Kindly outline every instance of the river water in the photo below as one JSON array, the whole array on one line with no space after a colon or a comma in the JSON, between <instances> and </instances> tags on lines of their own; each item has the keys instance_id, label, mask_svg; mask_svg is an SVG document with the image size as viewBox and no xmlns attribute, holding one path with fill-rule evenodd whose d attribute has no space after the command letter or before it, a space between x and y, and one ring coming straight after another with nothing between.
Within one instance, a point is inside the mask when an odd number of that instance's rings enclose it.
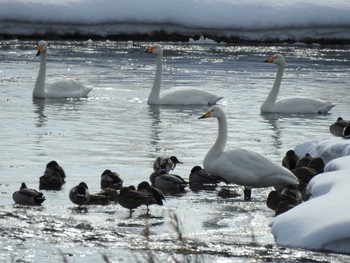
<instances>
[{"instance_id":1,"label":"river water","mask_svg":"<svg viewBox=\"0 0 350 263\"><path fill-rule=\"evenodd\" d=\"M48 78L61 76L75 78L94 88L88 99L60 100L32 100L32 92L39 68L39 60L36 56L36 41L1 41L0 46L0 91L1 95L0 136L0 262L149 262L278 262L349 262L350 256L276 246L268 225L275 213L266 207L265 202L269 189L254 189L252 202L244 202L241 187L220 185L215 190L199 191L188 190L184 194L166 197L165 206L151 206L151 216L144 216L146 207L138 208L130 219L127 209L115 204L104 206L90 206L83 210L76 208L68 197L69 189L84 180L92 193L100 191L100 175L106 168L117 172L124 178L124 185L135 185L148 178L152 171L153 160L160 155L175 155L185 164L179 164L173 171L187 179L191 168L196 165L202 165L203 158L217 137L217 123L214 119L198 120L208 107L149 107L146 102L153 83L155 68L155 56L143 53L149 43L135 42L93 41L49 41L47 72ZM219 104L226 111L229 129L227 148L240 147L256 151L279 164L287 150L302 142L332 137L328 127L340 116L349 120L349 104L350 52L348 47L338 46L329 47L298 45L262 46L191 45L178 43L162 43L164 50L163 89L178 85L202 88L225 97ZM275 65L261 62L275 53L285 54L287 64L279 97L298 95L331 100L337 104L327 115L261 115L259 109L272 86L276 70ZM14 205L11 194L20 187L21 182L26 182L28 187L38 189L39 181L47 163L55 159L66 171L67 181L61 191L43 191L47 199L41 207L26 207ZM221 197L224 188L239 196ZM176 217L179 223L178 228L174 223Z\"/></svg>"}]
</instances>

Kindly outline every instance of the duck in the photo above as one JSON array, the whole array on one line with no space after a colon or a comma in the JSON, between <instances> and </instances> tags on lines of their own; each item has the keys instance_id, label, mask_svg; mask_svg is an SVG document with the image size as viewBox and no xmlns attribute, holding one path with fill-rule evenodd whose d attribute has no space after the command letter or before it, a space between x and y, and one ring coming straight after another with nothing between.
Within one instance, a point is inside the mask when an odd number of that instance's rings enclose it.
<instances>
[{"instance_id":1,"label":"duck","mask_svg":"<svg viewBox=\"0 0 350 263\"><path fill-rule=\"evenodd\" d=\"M297 163L299 159L299 158L296 154L294 150L288 150L286 154L282 160L282 166L286 167L287 169L292 170L296 168Z\"/></svg>"},{"instance_id":2,"label":"duck","mask_svg":"<svg viewBox=\"0 0 350 263\"><path fill-rule=\"evenodd\" d=\"M218 178L211 175L207 172L200 166L196 165L191 169L189 177L189 185L190 189L194 192L202 190L211 191L215 190L218 184L222 181L224 181Z\"/></svg>"},{"instance_id":3,"label":"duck","mask_svg":"<svg viewBox=\"0 0 350 263\"><path fill-rule=\"evenodd\" d=\"M33 98L40 99L50 99L73 98L85 98L90 92L93 88L86 87L78 81L73 79L62 79L51 81L46 81L46 59L47 55L48 45L47 41L42 40L38 43L37 50L37 56L40 56L40 67L37 79L34 87L33 94Z\"/></svg>"},{"instance_id":4,"label":"duck","mask_svg":"<svg viewBox=\"0 0 350 263\"><path fill-rule=\"evenodd\" d=\"M102 174L100 184L102 189L109 188L116 189L114 190L119 190L121 189L123 185L123 181L118 173L112 171L108 169L106 169Z\"/></svg>"},{"instance_id":5,"label":"duck","mask_svg":"<svg viewBox=\"0 0 350 263\"><path fill-rule=\"evenodd\" d=\"M147 193L153 197L146 203L147 209L147 215L149 212L149 206L155 204L160 205L158 206L163 206L163 201L165 201L165 197L161 190L149 184L150 183L146 181L142 181L142 182L138 184L137 191Z\"/></svg>"},{"instance_id":6,"label":"duck","mask_svg":"<svg viewBox=\"0 0 350 263\"><path fill-rule=\"evenodd\" d=\"M89 196L90 197L88 202L84 204L89 205L106 205L117 202L118 195L118 191L112 188L105 188L100 191L96 193L90 193Z\"/></svg>"},{"instance_id":7,"label":"duck","mask_svg":"<svg viewBox=\"0 0 350 263\"><path fill-rule=\"evenodd\" d=\"M43 193L39 192L36 190L32 189L28 189L25 183L23 181L19 190L14 192L12 196L14 201L16 204L25 205L41 205L45 200Z\"/></svg>"},{"instance_id":8,"label":"duck","mask_svg":"<svg viewBox=\"0 0 350 263\"><path fill-rule=\"evenodd\" d=\"M298 167L290 171L298 178L298 179L301 185L305 186L306 187L307 185L313 177L317 175L317 172L313 169L309 167L305 166L301 167Z\"/></svg>"},{"instance_id":9,"label":"duck","mask_svg":"<svg viewBox=\"0 0 350 263\"><path fill-rule=\"evenodd\" d=\"M323 159L319 157L312 158L309 154L308 156L304 157L303 157L305 161L303 162L299 162L296 168L290 171L298 178L300 185L301 188L302 186L305 190L307 188L306 187L313 177L314 177L319 174L324 172L324 167L325 167Z\"/></svg>"},{"instance_id":10,"label":"duck","mask_svg":"<svg viewBox=\"0 0 350 263\"><path fill-rule=\"evenodd\" d=\"M137 191L135 187L134 186L131 186L127 187L122 187L120 190L118 198L118 203L123 207L129 209L129 214L131 219L132 215L133 209L135 209L142 205L147 205L153 197L153 196L148 193Z\"/></svg>"},{"instance_id":11,"label":"duck","mask_svg":"<svg viewBox=\"0 0 350 263\"><path fill-rule=\"evenodd\" d=\"M73 203L78 205L81 206L87 203L89 203L88 202L90 198L88 187L86 183L84 182L82 182L72 188L69 193L69 198Z\"/></svg>"},{"instance_id":12,"label":"duck","mask_svg":"<svg viewBox=\"0 0 350 263\"><path fill-rule=\"evenodd\" d=\"M164 170L167 174L168 173L173 170L174 170L177 164L183 164L183 162L179 161L177 157L175 156L165 157L167 156L159 156L161 157L157 157L153 165L153 169L155 172Z\"/></svg>"},{"instance_id":13,"label":"duck","mask_svg":"<svg viewBox=\"0 0 350 263\"><path fill-rule=\"evenodd\" d=\"M265 101L260 107L261 113L275 113L298 114L324 114L329 112L335 105L331 102L319 99L308 98L304 97L298 97L288 98L276 101L279 91L281 85L282 77L285 66L285 57L281 54L276 54L263 61L267 63L272 63L276 64L278 68L274 83L272 88L268 96Z\"/></svg>"},{"instance_id":14,"label":"duck","mask_svg":"<svg viewBox=\"0 0 350 263\"><path fill-rule=\"evenodd\" d=\"M275 216L279 215L289 210L302 203L303 201L301 192L294 186L289 186L280 191L278 191L274 190L270 192L267 198L266 203L267 207L275 211Z\"/></svg>"},{"instance_id":15,"label":"duck","mask_svg":"<svg viewBox=\"0 0 350 263\"><path fill-rule=\"evenodd\" d=\"M199 184L203 185L208 184L216 184L220 183L221 180L218 178L210 174L204 169L200 166L196 165L191 169L189 177L189 184Z\"/></svg>"},{"instance_id":16,"label":"duck","mask_svg":"<svg viewBox=\"0 0 350 263\"><path fill-rule=\"evenodd\" d=\"M350 138L350 121L347 121L342 118L343 117L338 117L336 122L331 125L330 126L330 132L335 136L339 137Z\"/></svg>"},{"instance_id":17,"label":"duck","mask_svg":"<svg viewBox=\"0 0 350 263\"><path fill-rule=\"evenodd\" d=\"M323 159L319 157L316 157L311 160L311 161L308 165L308 167L315 170L317 175L318 174L325 172L324 171L325 165Z\"/></svg>"},{"instance_id":18,"label":"duck","mask_svg":"<svg viewBox=\"0 0 350 263\"><path fill-rule=\"evenodd\" d=\"M305 167L309 167L308 166L313 159L309 153L306 153L304 156L299 159L295 168Z\"/></svg>"},{"instance_id":19,"label":"duck","mask_svg":"<svg viewBox=\"0 0 350 263\"><path fill-rule=\"evenodd\" d=\"M44 173L39 179L39 189L42 190L60 190L65 182L66 174L63 168L54 160L51 160L46 166Z\"/></svg>"},{"instance_id":20,"label":"duck","mask_svg":"<svg viewBox=\"0 0 350 263\"><path fill-rule=\"evenodd\" d=\"M152 54L156 54L156 71L154 83L151 91L147 101L148 105L213 105L223 98L213 93L198 89L194 88L186 87L175 87L165 90L161 92L162 72L163 48L159 45L154 45L147 47L145 53Z\"/></svg>"},{"instance_id":21,"label":"duck","mask_svg":"<svg viewBox=\"0 0 350 263\"><path fill-rule=\"evenodd\" d=\"M218 136L214 144L204 158L203 165L205 170L212 175L221 178L230 183L245 186L244 197L245 201L252 199L249 195L252 188L261 188L279 185L298 185L298 180L294 174L283 166L280 166L263 156L255 152L240 148L236 148L231 150L225 151L227 139L227 122L225 113L218 105L214 105L198 119L217 118L218 122Z\"/></svg>"},{"instance_id":22,"label":"duck","mask_svg":"<svg viewBox=\"0 0 350 263\"><path fill-rule=\"evenodd\" d=\"M169 174L164 171L156 171L158 172L153 172L150 176L150 181L152 185L153 186L159 189L164 193L169 194L175 194L183 192L188 185L188 183L185 179L178 175L174 174Z\"/></svg>"}]
</instances>

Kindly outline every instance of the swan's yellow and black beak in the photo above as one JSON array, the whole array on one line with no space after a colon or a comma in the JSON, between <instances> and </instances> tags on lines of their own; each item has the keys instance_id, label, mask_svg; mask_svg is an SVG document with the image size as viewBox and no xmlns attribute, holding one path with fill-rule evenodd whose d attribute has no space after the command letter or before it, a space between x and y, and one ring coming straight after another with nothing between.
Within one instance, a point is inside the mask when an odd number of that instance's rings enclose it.
<instances>
[{"instance_id":1,"label":"swan's yellow and black beak","mask_svg":"<svg viewBox=\"0 0 350 263\"><path fill-rule=\"evenodd\" d=\"M145 52L146 53L153 53L155 47L154 46L151 46L147 47L147 48Z\"/></svg>"},{"instance_id":2,"label":"swan's yellow and black beak","mask_svg":"<svg viewBox=\"0 0 350 263\"><path fill-rule=\"evenodd\" d=\"M273 63L276 58L275 56L272 56L267 59L263 61L265 62L268 63Z\"/></svg>"},{"instance_id":3,"label":"swan's yellow and black beak","mask_svg":"<svg viewBox=\"0 0 350 263\"><path fill-rule=\"evenodd\" d=\"M197 119L210 118L211 116L211 112L209 111L207 112Z\"/></svg>"},{"instance_id":4,"label":"swan's yellow and black beak","mask_svg":"<svg viewBox=\"0 0 350 263\"><path fill-rule=\"evenodd\" d=\"M36 56L42 55L41 54L43 51L43 46L37 46L37 51L38 49Z\"/></svg>"}]
</instances>

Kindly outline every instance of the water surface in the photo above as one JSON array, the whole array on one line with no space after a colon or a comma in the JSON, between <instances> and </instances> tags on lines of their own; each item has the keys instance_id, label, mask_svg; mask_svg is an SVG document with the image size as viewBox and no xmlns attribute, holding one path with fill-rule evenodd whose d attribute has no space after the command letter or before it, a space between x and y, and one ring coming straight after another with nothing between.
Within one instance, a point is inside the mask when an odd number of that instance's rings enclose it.
<instances>
[{"instance_id":1,"label":"water surface","mask_svg":"<svg viewBox=\"0 0 350 263\"><path fill-rule=\"evenodd\" d=\"M146 208L138 208L130 220L127 210L117 205L91 206L86 209L77 209L68 198L69 189L84 180L92 193L100 190L100 175L106 168L116 171L123 177L125 185L137 184L148 179L152 171L153 160L160 155L176 155L184 164L176 166L176 173L187 179L191 168L200 164L217 137L217 123L215 119L198 120L208 107L149 107L146 102L153 82L156 58L143 52L148 43L101 41L72 42L66 41L51 41L49 47L47 77L73 77L94 88L88 99L60 100L33 100L31 96L39 66L34 41L1 41L0 46L0 123L0 177L0 262L63 262L64 257L69 262L103 262L103 254L112 262L146 262L148 255L162 263L173 258L179 261L220 262L345 262L350 260L349 256L279 247L275 243L268 224L275 214L265 206L266 196L271 189L254 189L252 202L243 202L241 187L230 186L229 190L240 196L225 198L218 195L225 186L221 185L210 191L195 191L188 189L186 193L178 196L168 196L164 207L151 207L151 217L145 217ZM164 51L163 89L178 85L191 86L214 92L225 97L220 103L227 115L229 129L227 148L240 147L255 151L280 164L286 151L305 141L331 138L329 127L339 116L349 120L348 88L350 52L347 47L327 47L298 45L264 46L189 45L177 43L162 43ZM259 109L272 87L276 66L261 62L278 51L286 56L287 65L279 97L298 95L331 100L338 105L325 115L261 115ZM53 159L64 167L68 180L61 191L43 191L47 199L41 207L21 207L13 204L12 195L24 181L31 188L37 188L46 164ZM174 229L173 214L177 215L184 241L178 239L178 230Z\"/></svg>"}]
</instances>

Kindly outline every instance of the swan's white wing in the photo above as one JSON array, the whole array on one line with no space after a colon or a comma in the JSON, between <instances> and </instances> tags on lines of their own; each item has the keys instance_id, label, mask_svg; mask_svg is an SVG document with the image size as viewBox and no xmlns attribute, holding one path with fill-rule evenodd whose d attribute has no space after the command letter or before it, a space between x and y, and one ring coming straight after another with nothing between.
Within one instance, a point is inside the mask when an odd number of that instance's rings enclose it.
<instances>
[{"instance_id":1,"label":"swan's white wing","mask_svg":"<svg viewBox=\"0 0 350 263\"><path fill-rule=\"evenodd\" d=\"M88 93L93 89L91 88L85 87L83 84L76 80L72 79L59 79L57 80L51 80L46 82L45 85L45 90L46 98L75 98L86 97Z\"/></svg>"},{"instance_id":2,"label":"swan's white wing","mask_svg":"<svg viewBox=\"0 0 350 263\"><path fill-rule=\"evenodd\" d=\"M318 99L314 99L302 97L294 97L292 98L287 98L277 101L275 105L275 109L274 112L281 113L327 113L331 108L335 106L335 105L327 101Z\"/></svg>"},{"instance_id":3,"label":"swan's white wing","mask_svg":"<svg viewBox=\"0 0 350 263\"><path fill-rule=\"evenodd\" d=\"M218 101L223 98L218 96L213 93L201 90L195 88L185 87L174 87L163 91L160 95L160 100L161 104L166 105L210 105L214 104Z\"/></svg>"},{"instance_id":4,"label":"swan's white wing","mask_svg":"<svg viewBox=\"0 0 350 263\"><path fill-rule=\"evenodd\" d=\"M298 182L297 178L288 170L281 166L277 165L260 154L243 149L235 149L230 151L226 151L221 154L216 159L204 164L205 169L212 175L221 177L229 182L241 185L253 187L265 187L286 184L297 184Z\"/></svg>"}]
</instances>

